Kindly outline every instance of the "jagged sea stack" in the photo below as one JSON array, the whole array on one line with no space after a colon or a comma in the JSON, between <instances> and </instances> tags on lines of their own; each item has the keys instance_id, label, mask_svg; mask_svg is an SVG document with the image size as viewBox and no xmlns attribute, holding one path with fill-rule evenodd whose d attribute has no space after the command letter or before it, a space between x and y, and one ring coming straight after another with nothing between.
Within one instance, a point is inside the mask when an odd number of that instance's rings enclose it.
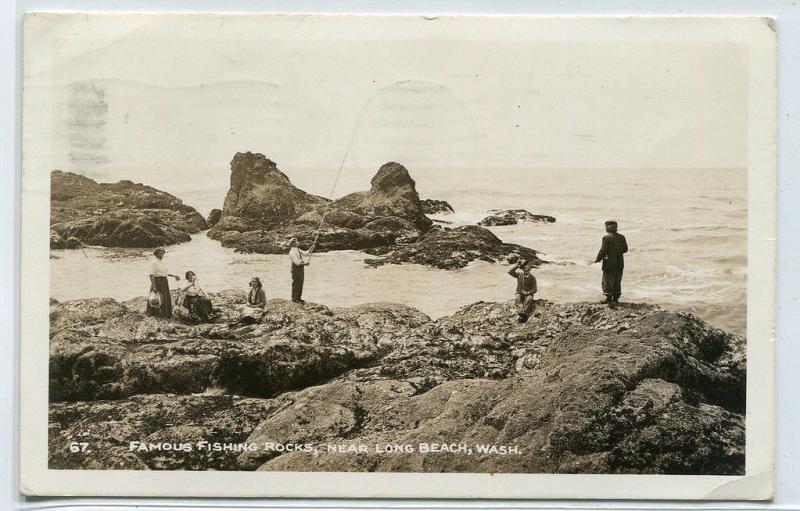
<instances>
[{"instance_id":1,"label":"jagged sea stack","mask_svg":"<svg viewBox=\"0 0 800 511\"><path fill-rule=\"evenodd\" d=\"M286 175L280 171L275 163L261 153L236 153L231 163L231 183L225 201L220 220L209 233L212 238L220 240L223 245L233 247L242 252L281 253L286 251L286 241L294 236L307 246L316 238L317 230L322 227L318 239L317 251L340 250L360 250L394 244L400 237L413 239L433 224L424 214L414 181L404 167L397 163L388 163L382 166L373 178L371 190L349 194L333 202L325 198L310 194L294 186Z\"/></svg>"},{"instance_id":2,"label":"jagged sea stack","mask_svg":"<svg viewBox=\"0 0 800 511\"><path fill-rule=\"evenodd\" d=\"M284 173L279 170L274 162L259 153L235 153L230 165L231 170L230 187L226 195L220 220L215 226L216 231L233 231L244 232L258 230L271 230L286 225L308 210L315 208L327 202L324 198L309 194L295 187Z\"/></svg>"}]
</instances>

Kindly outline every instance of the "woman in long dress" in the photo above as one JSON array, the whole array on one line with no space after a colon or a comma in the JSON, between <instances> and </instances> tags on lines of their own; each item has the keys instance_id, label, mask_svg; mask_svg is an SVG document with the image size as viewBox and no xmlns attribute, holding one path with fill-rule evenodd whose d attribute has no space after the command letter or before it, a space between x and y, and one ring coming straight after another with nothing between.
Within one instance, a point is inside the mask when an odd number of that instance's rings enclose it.
<instances>
[{"instance_id":1,"label":"woman in long dress","mask_svg":"<svg viewBox=\"0 0 800 511\"><path fill-rule=\"evenodd\" d=\"M239 322L248 323L252 323L260 321L264 313L264 309L266 305L266 298L261 281L258 277L253 277L250 282L250 289L248 293L247 304L242 307Z\"/></svg>"},{"instance_id":2,"label":"woman in long dress","mask_svg":"<svg viewBox=\"0 0 800 511\"><path fill-rule=\"evenodd\" d=\"M181 277L169 273L167 266L163 259L165 252L163 248L158 248L153 252L154 258L150 264L149 275L151 285L149 291L158 293L160 297L160 306L156 308L152 306L148 300L146 311L147 315L156 317L169 318L172 316L172 303L168 281L168 277L173 277L178 281Z\"/></svg>"}]
</instances>

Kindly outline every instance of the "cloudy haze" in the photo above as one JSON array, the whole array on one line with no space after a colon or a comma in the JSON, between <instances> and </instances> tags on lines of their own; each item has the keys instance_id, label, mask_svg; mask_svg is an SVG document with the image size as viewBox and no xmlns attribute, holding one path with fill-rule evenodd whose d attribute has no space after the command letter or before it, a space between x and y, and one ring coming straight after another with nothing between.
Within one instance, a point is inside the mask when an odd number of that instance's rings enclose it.
<instances>
[{"instance_id":1,"label":"cloudy haze","mask_svg":"<svg viewBox=\"0 0 800 511\"><path fill-rule=\"evenodd\" d=\"M103 15L75 17L72 23L28 23L26 33L25 93L50 105L53 140L26 140L26 150L51 151L53 168L75 171L105 180L129 178L155 185L178 172L189 181L196 174L219 171L223 187L233 153L249 150L266 154L294 179L322 194L350 145L346 164L352 181L370 176L380 164L394 159L417 171L443 169L484 172L493 168L727 168L747 165L747 54L733 43L655 40L647 26L634 26L631 37L611 40L564 38L556 31L498 17L478 24L475 20L371 19L200 16L188 18Z\"/></svg>"}]
</instances>

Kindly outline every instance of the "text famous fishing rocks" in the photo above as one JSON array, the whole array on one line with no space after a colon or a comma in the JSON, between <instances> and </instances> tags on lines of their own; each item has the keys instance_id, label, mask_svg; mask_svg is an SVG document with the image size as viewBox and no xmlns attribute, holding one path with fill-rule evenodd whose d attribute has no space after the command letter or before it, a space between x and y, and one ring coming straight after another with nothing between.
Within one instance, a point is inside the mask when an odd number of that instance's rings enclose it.
<instances>
[{"instance_id":1,"label":"text famous fishing rocks","mask_svg":"<svg viewBox=\"0 0 800 511\"><path fill-rule=\"evenodd\" d=\"M255 452L259 451L285 453L293 452L308 453L316 455L322 452L332 454L389 454L398 453L441 454L455 453L468 455L477 454L504 455L513 455L522 453L521 449L516 445L472 444L460 443L430 443L424 442L413 444L398 444L392 443L374 444L346 444L332 443L317 445L309 443L280 443L270 442L260 443L252 442L234 443L212 442L202 440L195 442L149 442L133 441L129 442L129 451L142 452L167 452L171 451L186 452L202 451L219 452Z\"/></svg>"}]
</instances>

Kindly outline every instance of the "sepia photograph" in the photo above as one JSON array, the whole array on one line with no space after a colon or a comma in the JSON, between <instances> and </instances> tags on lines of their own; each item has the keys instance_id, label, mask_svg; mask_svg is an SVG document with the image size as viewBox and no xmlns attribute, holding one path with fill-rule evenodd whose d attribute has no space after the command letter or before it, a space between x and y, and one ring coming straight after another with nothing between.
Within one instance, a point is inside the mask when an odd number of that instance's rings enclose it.
<instances>
[{"instance_id":1,"label":"sepia photograph","mask_svg":"<svg viewBox=\"0 0 800 511\"><path fill-rule=\"evenodd\" d=\"M33 13L25 16L23 82L23 391L32 393L23 418L23 464L36 468L23 482L40 489L83 475L75 494L151 493L145 484L132 489L91 488L93 479L156 471L188 477L199 472L322 473L719 476L711 487L770 471L774 245L756 245L774 229L774 24L766 18L585 18ZM152 494L205 494L196 486L154 490ZM362 496L341 477L341 495ZM770 478L760 486L751 495L769 496ZM286 493L262 487L240 495ZM536 496L541 489L528 485L519 495ZM601 489L567 497L604 496ZM631 484L628 494L650 496Z\"/></svg>"}]
</instances>

